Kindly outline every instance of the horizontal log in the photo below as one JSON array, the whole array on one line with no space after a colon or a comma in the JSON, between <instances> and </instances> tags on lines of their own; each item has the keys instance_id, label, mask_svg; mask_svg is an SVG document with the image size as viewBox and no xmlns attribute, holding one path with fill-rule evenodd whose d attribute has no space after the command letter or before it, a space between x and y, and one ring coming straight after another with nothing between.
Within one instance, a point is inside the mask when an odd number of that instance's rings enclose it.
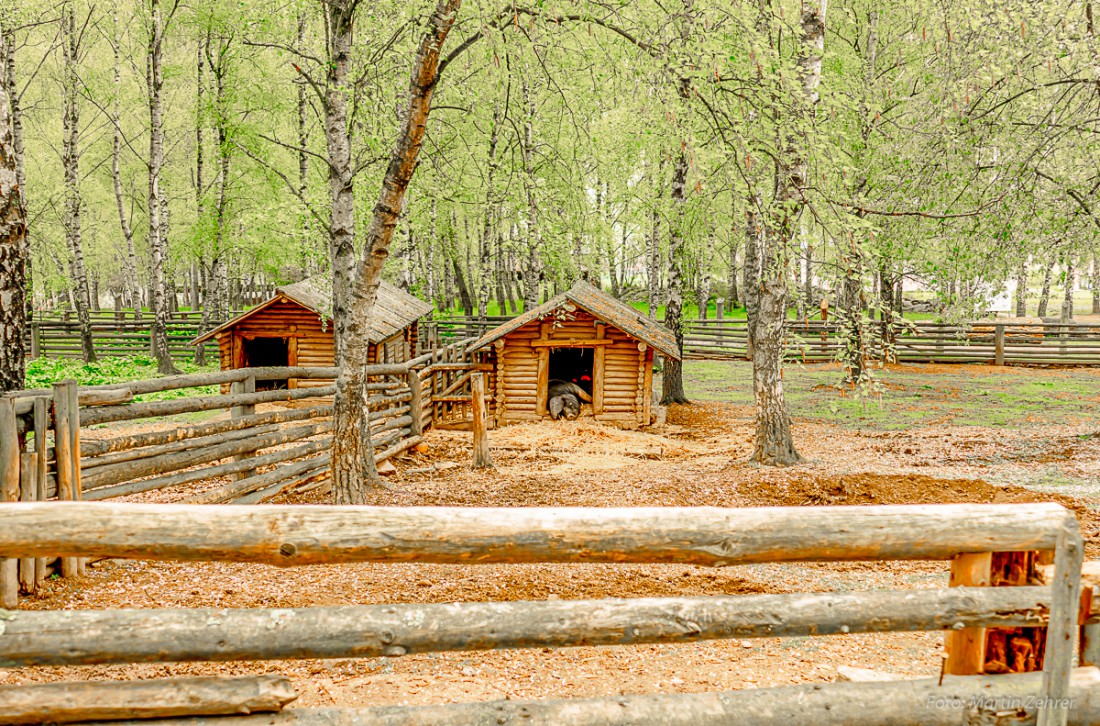
<instances>
[{"instance_id":1,"label":"horizontal log","mask_svg":"<svg viewBox=\"0 0 1100 726\"><path fill-rule=\"evenodd\" d=\"M308 470L302 474L247 494L233 499L230 503L236 505L256 504L268 501L292 490L299 492L309 491L329 479L331 474L328 459L324 464L315 468ZM313 486L301 488L304 484L313 484Z\"/></svg>"},{"instance_id":2,"label":"horizontal log","mask_svg":"<svg viewBox=\"0 0 1100 726\"><path fill-rule=\"evenodd\" d=\"M223 485L189 498L188 503L207 504L218 504L232 501L242 496L319 467L329 465L330 453L326 450L331 447L331 441L327 439L296 447L298 457L318 454L308 459L279 467L269 472L258 474Z\"/></svg>"},{"instance_id":3,"label":"horizontal log","mask_svg":"<svg viewBox=\"0 0 1100 726\"><path fill-rule=\"evenodd\" d=\"M134 396L162 391L213 385L241 381L253 376L263 380L284 380L292 378L307 379L336 379L339 374L339 368L298 366L294 367L266 367L246 368L195 374L184 374L123 383L80 387L80 392L104 391L128 388ZM368 376L404 375L408 364L382 364L367 366L365 370ZM52 389L28 389L12 392L18 396L52 395ZM193 352L189 346L186 351Z\"/></svg>"},{"instance_id":4,"label":"horizontal log","mask_svg":"<svg viewBox=\"0 0 1100 726\"><path fill-rule=\"evenodd\" d=\"M379 706L363 708L289 709L267 716L242 716L227 724L226 719L170 719L114 725L119 726L470 726L489 724L523 724L527 726L726 726L732 723L747 726L800 725L819 726L959 726L963 724L1035 724L1043 676L1042 672L987 676L954 676L881 682L808 683L785 687L685 694L619 695L609 697L542 700L514 700L411 706ZM1076 668L1070 678L1068 725L1093 726L1100 722L1100 672L1094 667Z\"/></svg>"},{"instance_id":5,"label":"horizontal log","mask_svg":"<svg viewBox=\"0 0 1100 726\"><path fill-rule=\"evenodd\" d=\"M964 627L1033 627L1046 624L1051 591L1044 587L980 588L961 587L933 590L556 601L381 605L278 609L172 609L21 611L10 613L0 638L0 667L87 665L118 663L373 657L449 651L692 642L711 639L820 636L847 633L931 631Z\"/></svg>"},{"instance_id":6,"label":"horizontal log","mask_svg":"<svg viewBox=\"0 0 1100 726\"><path fill-rule=\"evenodd\" d=\"M161 473L181 470L235 456L250 454L265 448L276 446L331 432L333 425L332 420L320 420L237 441L230 441L199 448L149 457L95 468L82 478L85 492L95 489Z\"/></svg>"},{"instance_id":7,"label":"horizontal log","mask_svg":"<svg viewBox=\"0 0 1100 726\"><path fill-rule=\"evenodd\" d=\"M165 444L177 441L200 438L210 435L268 425L268 424L290 422L333 415L331 404L307 408L267 412L243 417L239 419L206 423L193 426L180 426L170 430L158 431L106 439L91 439L82 433L81 448L82 454L89 457L141 447Z\"/></svg>"},{"instance_id":8,"label":"horizontal log","mask_svg":"<svg viewBox=\"0 0 1100 726\"><path fill-rule=\"evenodd\" d=\"M542 347L551 348L592 347L605 346L609 346L613 345L615 341L606 339L586 338L554 338L550 339L537 339L530 342L531 347L538 348Z\"/></svg>"},{"instance_id":9,"label":"horizontal log","mask_svg":"<svg viewBox=\"0 0 1100 726\"><path fill-rule=\"evenodd\" d=\"M406 437L411 436L411 431L407 426L402 428L393 429L377 435L372 434L371 440L373 448L378 449L384 449ZM378 459L376 454L376 460Z\"/></svg>"},{"instance_id":10,"label":"horizontal log","mask_svg":"<svg viewBox=\"0 0 1100 726\"><path fill-rule=\"evenodd\" d=\"M54 556L258 562L286 565L364 561L477 562L656 562L722 565L757 562L833 560L946 559L962 553L1056 549L1059 527L1078 525L1070 512L1058 504L974 504L837 507L764 507L737 509L702 507L589 508L339 507L334 506L223 508L188 505L88 502L0 503L0 557Z\"/></svg>"},{"instance_id":11,"label":"horizontal log","mask_svg":"<svg viewBox=\"0 0 1100 726\"><path fill-rule=\"evenodd\" d=\"M84 721L231 715L278 711L298 697L290 681L283 676L261 675L262 676L175 678L129 681L100 681L62 682L21 686L0 686L0 723L9 724L71 723Z\"/></svg>"},{"instance_id":12,"label":"horizontal log","mask_svg":"<svg viewBox=\"0 0 1100 726\"><path fill-rule=\"evenodd\" d=\"M411 435L411 431L406 430L405 437L381 452L377 453L375 458L377 463L384 461L422 442L424 438L423 436Z\"/></svg>"},{"instance_id":13,"label":"horizontal log","mask_svg":"<svg viewBox=\"0 0 1100 726\"><path fill-rule=\"evenodd\" d=\"M238 406L282 402L335 395L336 385L322 387L264 391L231 395L202 396L170 400L138 403L120 407L85 409L80 412L80 425L85 426L135 419L177 415L185 413L223 409Z\"/></svg>"},{"instance_id":14,"label":"horizontal log","mask_svg":"<svg viewBox=\"0 0 1100 726\"><path fill-rule=\"evenodd\" d=\"M153 447L145 447L95 456L82 458L80 462L82 475L87 476L100 467L183 451L194 448L198 449L217 444L245 439L270 433L280 430L281 424L274 423L256 427L215 434L205 437L161 444Z\"/></svg>"},{"instance_id":15,"label":"horizontal log","mask_svg":"<svg viewBox=\"0 0 1100 726\"><path fill-rule=\"evenodd\" d=\"M280 463L313 453L319 450L316 442L310 442L302 445L257 456L250 456L242 460L229 462L211 467L200 469L97 489L84 492L83 499L90 501L98 501L143 492L157 490L188 483L251 470L261 466L266 466Z\"/></svg>"},{"instance_id":16,"label":"horizontal log","mask_svg":"<svg viewBox=\"0 0 1100 726\"><path fill-rule=\"evenodd\" d=\"M411 392L407 389L402 393L390 395L388 394L378 394L370 395L367 400L368 406L376 407L411 401L412 396Z\"/></svg>"},{"instance_id":17,"label":"horizontal log","mask_svg":"<svg viewBox=\"0 0 1100 726\"><path fill-rule=\"evenodd\" d=\"M90 390L78 393L79 406L103 406L118 405L130 403L133 399L133 392L128 388L121 388L110 390Z\"/></svg>"},{"instance_id":18,"label":"horizontal log","mask_svg":"<svg viewBox=\"0 0 1100 726\"><path fill-rule=\"evenodd\" d=\"M472 362L438 363L432 363L426 370L431 372L442 371L491 371L493 367L491 364L479 364Z\"/></svg>"}]
</instances>

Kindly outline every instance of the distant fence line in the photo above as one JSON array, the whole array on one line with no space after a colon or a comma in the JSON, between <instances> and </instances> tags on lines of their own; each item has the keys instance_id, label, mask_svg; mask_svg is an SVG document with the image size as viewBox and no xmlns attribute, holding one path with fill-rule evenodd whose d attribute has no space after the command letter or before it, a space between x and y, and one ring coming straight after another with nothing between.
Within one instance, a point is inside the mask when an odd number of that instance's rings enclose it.
<instances>
[{"instance_id":1,"label":"distant fence line","mask_svg":"<svg viewBox=\"0 0 1100 726\"><path fill-rule=\"evenodd\" d=\"M993 321L958 323L908 322L893 335L890 359L901 362L967 363L1053 365L1100 365L1100 325ZM748 359L748 325L746 320L685 320L684 353L689 359ZM846 342L844 328L837 322L787 321L787 354L790 359L806 362L834 361ZM482 335L511 318L507 316L444 318L423 324L422 335L428 340L439 342ZM875 342L871 351L874 356L882 357L881 343Z\"/></svg>"},{"instance_id":2,"label":"distant fence line","mask_svg":"<svg viewBox=\"0 0 1100 726\"><path fill-rule=\"evenodd\" d=\"M153 314L145 313L138 319L132 311L90 313L93 346L97 354L103 356L152 355L151 327L153 323ZM28 322L26 333L26 348L31 358L47 357L78 358L82 356L81 329L74 313L64 312L40 316ZM167 333L169 352L174 359L187 359L194 355L196 348L188 343L202 332L201 312L174 313L168 318ZM217 320L208 324L212 327L222 324L225 320ZM229 317L235 317L241 311L232 311Z\"/></svg>"},{"instance_id":3,"label":"distant fence line","mask_svg":"<svg viewBox=\"0 0 1100 726\"><path fill-rule=\"evenodd\" d=\"M907 321L891 340L891 359L901 362L966 363L1100 366L1100 324L1015 322L1006 320L959 323L915 322ZM689 359L748 359L747 321L726 319L685 320L684 351ZM137 321L131 313L102 312L92 315L92 339L97 354L108 356L151 355L150 314ZM834 361L846 342L841 324L831 321L788 321L787 357L804 362ZM45 357L79 358L81 354L80 327L74 316L38 318L28 325L27 348L32 358ZM462 317L422 321L420 331L420 354L465 338L480 337L514 316ZM195 355L190 342L200 334L201 312L172 314L168 327L169 351L174 358L185 359ZM876 342L871 353L882 358L880 343Z\"/></svg>"}]
</instances>

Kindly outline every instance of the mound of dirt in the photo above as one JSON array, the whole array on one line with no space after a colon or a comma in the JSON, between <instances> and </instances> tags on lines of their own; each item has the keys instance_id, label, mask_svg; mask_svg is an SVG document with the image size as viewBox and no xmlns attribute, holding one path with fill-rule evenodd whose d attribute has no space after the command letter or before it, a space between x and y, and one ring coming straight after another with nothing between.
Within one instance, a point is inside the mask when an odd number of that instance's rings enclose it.
<instances>
[{"instance_id":1,"label":"mound of dirt","mask_svg":"<svg viewBox=\"0 0 1100 726\"><path fill-rule=\"evenodd\" d=\"M832 477L808 475L780 487L755 489L750 495L756 506L867 505L900 504L1005 503L1056 502L1075 512L1080 524L1090 557L1100 553L1100 515L1089 509L1078 499L1014 486L995 486L979 479L944 479L915 474L881 475L869 472Z\"/></svg>"}]
</instances>

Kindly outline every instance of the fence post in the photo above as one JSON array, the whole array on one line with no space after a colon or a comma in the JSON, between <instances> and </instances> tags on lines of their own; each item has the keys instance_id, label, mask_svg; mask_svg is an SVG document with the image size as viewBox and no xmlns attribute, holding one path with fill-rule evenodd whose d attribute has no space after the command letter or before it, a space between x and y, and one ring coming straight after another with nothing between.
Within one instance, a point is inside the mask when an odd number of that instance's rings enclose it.
<instances>
[{"instance_id":1,"label":"fence post","mask_svg":"<svg viewBox=\"0 0 1100 726\"><path fill-rule=\"evenodd\" d=\"M1004 352L1005 334L1005 324L995 324L995 331L994 341L995 351L995 365L1000 366L1004 366L1005 350Z\"/></svg>"},{"instance_id":2,"label":"fence post","mask_svg":"<svg viewBox=\"0 0 1100 726\"><path fill-rule=\"evenodd\" d=\"M57 498L62 501L78 499L77 488L77 478L79 470L79 445L78 436L74 441L72 422L76 418L76 431L79 432L79 410L72 405L76 397L76 380L67 380L53 385L53 395L55 415L55 454L57 474ZM66 557L61 559L61 573L64 578L79 575L80 565L79 558Z\"/></svg>"},{"instance_id":3,"label":"fence post","mask_svg":"<svg viewBox=\"0 0 1100 726\"><path fill-rule=\"evenodd\" d=\"M41 357L41 333L40 322L36 320L32 320L30 324L31 334L30 338L31 346L31 358L34 359Z\"/></svg>"},{"instance_id":4,"label":"fence post","mask_svg":"<svg viewBox=\"0 0 1100 726\"><path fill-rule=\"evenodd\" d=\"M476 371L471 374L471 394L473 425L473 468L491 468L492 464L488 447L485 396L485 381L484 372Z\"/></svg>"},{"instance_id":5,"label":"fence post","mask_svg":"<svg viewBox=\"0 0 1100 726\"><path fill-rule=\"evenodd\" d=\"M724 298L720 297L716 299L716 319L720 321L724 319Z\"/></svg>"},{"instance_id":6,"label":"fence post","mask_svg":"<svg viewBox=\"0 0 1100 726\"><path fill-rule=\"evenodd\" d=\"M36 499L43 502L48 500L48 484L47 471L48 463L46 453L46 433L50 426L49 409L49 396L40 396L35 398L33 406L34 448L37 468L35 480L37 485ZM47 558L41 557L37 559L36 576L39 583L45 581Z\"/></svg>"},{"instance_id":7,"label":"fence post","mask_svg":"<svg viewBox=\"0 0 1100 726\"><path fill-rule=\"evenodd\" d=\"M1100 624L1087 624L1080 627L1080 665L1085 666L1089 665L1100 666ZM1096 596L1095 590L1091 585L1087 586L1083 584L1082 587L1087 589L1086 597L1082 598L1083 603L1087 600L1089 604Z\"/></svg>"},{"instance_id":8,"label":"fence post","mask_svg":"<svg viewBox=\"0 0 1100 726\"><path fill-rule=\"evenodd\" d=\"M406 373L406 378L410 391L410 395L409 414L411 419L410 430L411 434L415 436L421 436L424 430L423 419L423 407L422 400L423 390L418 371L414 368L410 366Z\"/></svg>"},{"instance_id":9,"label":"fence post","mask_svg":"<svg viewBox=\"0 0 1100 726\"><path fill-rule=\"evenodd\" d=\"M20 457L17 422L13 398L8 395L0 396L0 501L17 501L20 487ZM13 609L18 606L18 559L5 559L0 561L0 608Z\"/></svg>"},{"instance_id":10,"label":"fence post","mask_svg":"<svg viewBox=\"0 0 1100 726\"><path fill-rule=\"evenodd\" d=\"M1073 665L1074 641L1080 604L1081 570L1084 552L1083 542L1076 519L1068 512L1056 545L1054 560L1054 578L1051 584L1052 596L1044 657L1043 677L1037 726L1065 726L1069 709L1070 679Z\"/></svg>"},{"instance_id":11,"label":"fence post","mask_svg":"<svg viewBox=\"0 0 1100 726\"><path fill-rule=\"evenodd\" d=\"M256 392L256 380L255 375L250 375L242 381L235 381L231 383L231 394L235 395ZM231 419L235 420L255 414L255 405L250 404L231 407ZM237 473L233 478L237 480L243 479L254 475L255 469L250 469ZM249 455L240 455L233 457L232 461L241 461L249 457Z\"/></svg>"},{"instance_id":12,"label":"fence post","mask_svg":"<svg viewBox=\"0 0 1100 726\"><path fill-rule=\"evenodd\" d=\"M32 502L37 500L37 463L38 453L21 453L20 458L20 488L18 500L25 502ZM31 595L35 590L38 579L36 572L37 561L35 557L19 559L19 584L21 591Z\"/></svg>"}]
</instances>

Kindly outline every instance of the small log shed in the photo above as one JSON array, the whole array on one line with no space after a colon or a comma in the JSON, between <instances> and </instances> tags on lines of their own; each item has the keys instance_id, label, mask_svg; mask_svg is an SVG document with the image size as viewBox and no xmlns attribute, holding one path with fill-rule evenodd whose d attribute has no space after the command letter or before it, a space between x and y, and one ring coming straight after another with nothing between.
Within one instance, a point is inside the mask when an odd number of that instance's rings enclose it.
<instances>
[{"instance_id":1,"label":"small log shed","mask_svg":"<svg viewBox=\"0 0 1100 726\"><path fill-rule=\"evenodd\" d=\"M306 280L278 288L274 297L192 341L196 345L214 339L219 344L221 370L268 366L334 367L334 336L331 315L331 283L326 277L316 276ZM420 319L432 312L433 306L383 280L379 287L377 300L369 329L369 363L401 363L416 356ZM329 385L331 381L320 379L291 379L286 383L289 388ZM257 381L257 389L270 388L283 383Z\"/></svg>"},{"instance_id":2,"label":"small log shed","mask_svg":"<svg viewBox=\"0 0 1100 726\"><path fill-rule=\"evenodd\" d=\"M547 400L548 381L556 379L575 382L591 394L592 403L583 405L582 415L590 414L598 421L614 422L630 428L650 425L655 418L652 401L654 356L656 352L677 360L681 358L673 335L667 328L586 282L578 281L572 288L491 331L472 344L467 351L476 354L479 362L492 366L488 383L490 421L495 425L548 417Z\"/></svg>"}]
</instances>

